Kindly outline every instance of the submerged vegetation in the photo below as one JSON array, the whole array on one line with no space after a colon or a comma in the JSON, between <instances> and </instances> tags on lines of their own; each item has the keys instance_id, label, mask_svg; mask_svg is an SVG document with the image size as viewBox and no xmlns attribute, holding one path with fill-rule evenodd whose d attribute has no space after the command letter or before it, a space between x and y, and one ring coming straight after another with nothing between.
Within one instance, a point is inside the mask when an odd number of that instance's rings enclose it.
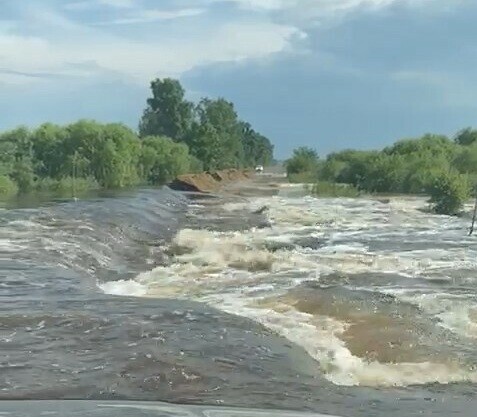
<instances>
[{"instance_id":1,"label":"submerged vegetation","mask_svg":"<svg viewBox=\"0 0 477 417\"><path fill-rule=\"evenodd\" d=\"M310 183L320 183L347 184L362 192L372 193L429 194L433 209L438 214L456 214L462 209L463 203L472 196L470 184L477 184L477 130L467 128L458 133L452 141L447 136L428 134L419 138L401 140L379 151L346 150L328 155L324 160L320 160L314 150L307 148L298 148L287 162L287 174L293 181L300 177ZM318 186L314 193L321 194Z\"/></svg>"},{"instance_id":2,"label":"submerged vegetation","mask_svg":"<svg viewBox=\"0 0 477 417\"><path fill-rule=\"evenodd\" d=\"M227 168L251 167L257 164L269 165L273 158L273 147L268 139L257 132L247 123L239 119L233 104L221 98L216 100L205 98L197 104L185 100L185 91L179 81L171 79L157 80L151 83L152 97L148 99L137 133L127 126L117 123L104 124L91 120L83 120L64 126L46 123L35 129L22 127L0 134L0 196L11 196L19 192L52 191L64 194L74 194L88 189L129 187L141 184L162 184L182 173Z\"/></svg>"},{"instance_id":3,"label":"submerged vegetation","mask_svg":"<svg viewBox=\"0 0 477 417\"><path fill-rule=\"evenodd\" d=\"M310 192L315 195L319 196L330 197L345 197L352 198L360 196L362 193L355 187L351 185L335 183L327 181L316 181L310 188Z\"/></svg>"}]
</instances>

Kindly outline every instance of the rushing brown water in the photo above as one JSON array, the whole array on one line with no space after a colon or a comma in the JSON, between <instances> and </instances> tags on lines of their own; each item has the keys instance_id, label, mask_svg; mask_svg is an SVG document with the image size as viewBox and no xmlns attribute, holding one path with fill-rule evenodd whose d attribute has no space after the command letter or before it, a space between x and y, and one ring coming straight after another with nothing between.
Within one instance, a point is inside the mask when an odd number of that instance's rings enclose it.
<instances>
[{"instance_id":1,"label":"rushing brown water","mask_svg":"<svg viewBox=\"0 0 477 417\"><path fill-rule=\"evenodd\" d=\"M49 398L132 399L307 410L346 416L458 415L473 416L476 381L477 298L475 294L477 242L466 236L467 220L428 214L420 210L427 205L422 198L396 198L384 203L374 199L319 199L306 196L303 187L278 183L278 178L263 178L252 183L235 187L216 198L191 198L162 189L43 206L0 211L2 226L0 233L0 344L4 358L0 362L0 399Z\"/></svg>"}]
</instances>

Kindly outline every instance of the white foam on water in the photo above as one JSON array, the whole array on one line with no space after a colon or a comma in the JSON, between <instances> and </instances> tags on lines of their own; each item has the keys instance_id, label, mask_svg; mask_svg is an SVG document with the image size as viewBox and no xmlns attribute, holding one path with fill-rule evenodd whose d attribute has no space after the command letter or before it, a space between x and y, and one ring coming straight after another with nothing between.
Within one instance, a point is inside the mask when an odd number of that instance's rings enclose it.
<instances>
[{"instance_id":1,"label":"white foam on water","mask_svg":"<svg viewBox=\"0 0 477 417\"><path fill-rule=\"evenodd\" d=\"M473 295L441 293L418 292L409 290L404 290L398 291L389 291L389 293L393 293L401 300L415 305L427 314L436 317L440 320L439 324L443 327L461 336L474 339L477 338L477 298Z\"/></svg>"},{"instance_id":2,"label":"white foam on water","mask_svg":"<svg viewBox=\"0 0 477 417\"><path fill-rule=\"evenodd\" d=\"M147 295L147 287L134 280L122 280L118 281L113 281L101 283L98 283L98 286L104 293L112 295L123 296L141 297Z\"/></svg>"},{"instance_id":3,"label":"white foam on water","mask_svg":"<svg viewBox=\"0 0 477 417\"><path fill-rule=\"evenodd\" d=\"M10 222L9 221L8 226L19 228L28 229L43 229L47 230L48 229L52 229L52 228L46 225L40 224L40 223L29 220L14 220Z\"/></svg>"},{"instance_id":4,"label":"white foam on water","mask_svg":"<svg viewBox=\"0 0 477 417\"><path fill-rule=\"evenodd\" d=\"M462 336L477 339L477 304L465 305L453 304L449 307L445 309L447 310L437 315L442 321L442 325L452 331Z\"/></svg>"},{"instance_id":5,"label":"white foam on water","mask_svg":"<svg viewBox=\"0 0 477 417\"><path fill-rule=\"evenodd\" d=\"M226 203L222 206L224 210L228 212L239 211L247 209L251 209L251 206L250 202L241 202L237 203L233 202L235 203ZM259 207L255 208L258 209Z\"/></svg>"},{"instance_id":6,"label":"white foam on water","mask_svg":"<svg viewBox=\"0 0 477 417\"><path fill-rule=\"evenodd\" d=\"M414 363L382 363L375 361L368 361L352 355L339 336L346 330L347 324L325 316L315 316L297 311L292 308L278 312L274 310L252 308L239 302L235 298L223 297L219 300L212 297L204 300L227 312L247 317L275 331L298 345L302 346L310 355L318 361L327 379L338 385L349 386L378 386L383 387L416 385L432 383L446 384L456 382L477 382L477 372L471 369L466 369L451 363L420 362Z\"/></svg>"},{"instance_id":7,"label":"white foam on water","mask_svg":"<svg viewBox=\"0 0 477 417\"><path fill-rule=\"evenodd\" d=\"M0 237L0 252L13 253L22 251L28 248L26 245L22 245L17 242L13 241L10 239L1 239Z\"/></svg>"},{"instance_id":8,"label":"white foam on water","mask_svg":"<svg viewBox=\"0 0 477 417\"><path fill-rule=\"evenodd\" d=\"M270 229L256 229L246 232L216 232L205 230L182 229L174 239L174 244L191 251L185 254L176 256L176 260L180 263L204 267L204 272L217 269L230 268L253 271L271 271L288 270L294 268L304 268L312 270L319 266L303 252L286 250L279 250L273 253L266 249L266 243L270 236Z\"/></svg>"},{"instance_id":9,"label":"white foam on water","mask_svg":"<svg viewBox=\"0 0 477 417\"><path fill-rule=\"evenodd\" d=\"M392 199L389 204L369 199L319 199L282 194L276 197L254 198L247 202L226 203L225 211L250 210L265 206L269 208L267 215L273 227L239 232L220 232L185 229L176 234L173 244L180 248L172 265L159 267L139 275L134 281L100 284L103 291L114 294L191 299L207 303L226 312L247 317L268 327L304 348L320 365L329 381L341 385L394 386L434 383L477 382L477 374L465 365L454 363L419 362L413 363L381 363L354 356L340 337L348 325L331 317L315 316L300 312L289 306L279 310L259 307L256 302L263 297L277 297L307 280L319 281L322 276L333 272L347 276L347 288L352 288L352 274L383 272L418 278L440 271L461 267L477 269L473 250L459 248L439 249L431 247L441 234L450 242L458 242L465 227L464 220L432 215L420 210L427 205L423 199ZM462 334L473 334L476 321L471 307L462 310L430 308L430 302L420 305L429 314L439 318L443 324ZM391 247L396 235L427 240L430 248L424 250L395 252L388 249L371 252L364 242L374 238L388 241ZM298 247L269 251L266 246L271 242L292 243L303 236L328 239L328 246L316 249ZM400 300L416 304L415 294L410 294L410 289L382 288L369 288L370 291L392 292ZM424 288L429 294L436 290Z\"/></svg>"}]
</instances>

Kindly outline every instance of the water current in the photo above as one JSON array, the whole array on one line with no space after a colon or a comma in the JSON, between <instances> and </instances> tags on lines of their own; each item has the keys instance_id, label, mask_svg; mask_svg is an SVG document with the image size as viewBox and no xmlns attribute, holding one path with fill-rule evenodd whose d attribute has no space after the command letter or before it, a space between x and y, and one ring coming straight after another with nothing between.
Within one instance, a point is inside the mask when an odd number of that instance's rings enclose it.
<instances>
[{"instance_id":1,"label":"water current","mask_svg":"<svg viewBox=\"0 0 477 417\"><path fill-rule=\"evenodd\" d=\"M477 378L477 239L466 235L470 219L429 214L425 198L407 197L343 199L308 197L303 187L268 178L211 198L181 194L165 188L133 191L72 201L42 203L36 206L0 208L0 399L122 399L305 410L348 416L475 415Z\"/></svg>"}]
</instances>

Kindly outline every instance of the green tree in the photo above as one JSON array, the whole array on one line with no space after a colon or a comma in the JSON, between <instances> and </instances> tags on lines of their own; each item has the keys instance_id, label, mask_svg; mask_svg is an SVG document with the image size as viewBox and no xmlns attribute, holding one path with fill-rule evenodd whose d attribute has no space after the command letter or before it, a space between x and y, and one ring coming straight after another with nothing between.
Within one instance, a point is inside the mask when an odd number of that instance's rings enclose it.
<instances>
[{"instance_id":1,"label":"green tree","mask_svg":"<svg viewBox=\"0 0 477 417\"><path fill-rule=\"evenodd\" d=\"M4 175L0 175L0 196L10 196L14 195L18 192L18 188L15 182L8 176Z\"/></svg>"},{"instance_id":2,"label":"green tree","mask_svg":"<svg viewBox=\"0 0 477 417\"><path fill-rule=\"evenodd\" d=\"M455 139L454 139L456 143L460 145L467 146L473 144L477 141L477 130L468 127L464 129L463 129L456 134Z\"/></svg>"},{"instance_id":3,"label":"green tree","mask_svg":"<svg viewBox=\"0 0 477 417\"><path fill-rule=\"evenodd\" d=\"M317 151L313 149L308 147L301 147L294 150L292 158L286 161L286 167L287 175L299 174L304 173L308 173L313 175L317 175L318 161L318 156Z\"/></svg>"},{"instance_id":4,"label":"green tree","mask_svg":"<svg viewBox=\"0 0 477 417\"><path fill-rule=\"evenodd\" d=\"M34 186L35 177L32 163L31 159L27 158L23 158L15 161L10 177L14 180L18 187L20 192L28 192L32 190Z\"/></svg>"},{"instance_id":5,"label":"green tree","mask_svg":"<svg viewBox=\"0 0 477 417\"><path fill-rule=\"evenodd\" d=\"M38 176L43 177L47 176L53 178L59 177L61 173L65 158L65 150L64 146L67 135L67 130L63 127L49 123L45 123L35 130L32 134L32 138L33 156L37 162L36 167L36 172Z\"/></svg>"},{"instance_id":6,"label":"green tree","mask_svg":"<svg viewBox=\"0 0 477 417\"><path fill-rule=\"evenodd\" d=\"M319 171L319 178L325 181L336 182L341 173L346 166L346 162L342 161L332 158L328 157L322 164Z\"/></svg>"},{"instance_id":7,"label":"green tree","mask_svg":"<svg viewBox=\"0 0 477 417\"><path fill-rule=\"evenodd\" d=\"M15 149L14 156L15 160L20 160L24 158L32 158L32 142L31 133L29 129L23 126L7 132L2 135L2 140L13 144Z\"/></svg>"},{"instance_id":8,"label":"green tree","mask_svg":"<svg viewBox=\"0 0 477 417\"><path fill-rule=\"evenodd\" d=\"M192 154L195 157L202 162L203 168L206 170L215 170L224 167L222 156L224 151L223 146L223 142L214 126L208 123L198 124L200 123L194 123L188 138L187 143Z\"/></svg>"},{"instance_id":9,"label":"green tree","mask_svg":"<svg viewBox=\"0 0 477 417\"><path fill-rule=\"evenodd\" d=\"M235 110L233 104L223 99L212 100L204 98L195 109L196 118L185 140L189 148L192 155L201 160L205 169L209 170L243 166L244 162L244 148L241 135L241 130L236 111Z\"/></svg>"},{"instance_id":10,"label":"green tree","mask_svg":"<svg viewBox=\"0 0 477 417\"><path fill-rule=\"evenodd\" d=\"M443 155L450 157L456 149L455 144L444 135L427 134L417 139L407 139L398 141L390 147L384 149L383 152L387 154L392 154L407 155L419 153L423 153L434 156Z\"/></svg>"},{"instance_id":11,"label":"green tree","mask_svg":"<svg viewBox=\"0 0 477 417\"><path fill-rule=\"evenodd\" d=\"M171 180L178 175L189 170L191 161L188 149L185 144L175 143L170 139L166 137L149 136L144 138L140 158L140 163L143 177L152 185L161 184Z\"/></svg>"},{"instance_id":12,"label":"green tree","mask_svg":"<svg viewBox=\"0 0 477 417\"><path fill-rule=\"evenodd\" d=\"M441 135L426 134L422 138L401 140L381 151L367 151L345 150L328 156L320 171L320 178L353 185L363 190L374 192L419 193L425 192L431 184L436 174L444 169L449 169L458 152L459 147L446 137Z\"/></svg>"},{"instance_id":13,"label":"green tree","mask_svg":"<svg viewBox=\"0 0 477 417\"><path fill-rule=\"evenodd\" d=\"M452 162L453 166L462 173L466 173L471 174L477 172L477 143L467 146L461 147Z\"/></svg>"},{"instance_id":14,"label":"green tree","mask_svg":"<svg viewBox=\"0 0 477 417\"><path fill-rule=\"evenodd\" d=\"M462 209L463 205L470 197L470 188L467 176L456 171L450 170L449 171L438 174L435 178L430 191L431 200L430 201L433 205L433 210L439 214L456 215Z\"/></svg>"},{"instance_id":15,"label":"green tree","mask_svg":"<svg viewBox=\"0 0 477 417\"><path fill-rule=\"evenodd\" d=\"M147 106L142 116L139 126L140 137L155 136L168 137L177 142L183 142L187 144L190 154L200 162L194 164L196 170L200 166L209 170L234 167L253 166L257 164L268 165L273 161L273 146L268 139L253 129L249 123L239 121L237 113L232 103L222 98L214 99L204 98L195 106L185 99L185 91L179 81L169 78L152 80L151 85L152 97L147 100Z\"/></svg>"},{"instance_id":16,"label":"green tree","mask_svg":"<svg viewBox=\"0 0 477 417\"><path fill-rule=\"evenodd\" d=\"M372 165L378 154L377 152L361 151L349 150L345 150L340 152L332 154L328 159L340 162L344 164L337 177L337 182L351 184L356 187L363 188L363 184L369 183L368 179Z\"/></svg>"},{"instance_id":17,"label":"green tree","mask_svg":"<svg viewBox=\"0 0 477 417\"><path fill-rule=\"evenodd\" d=\"M451 166L447 155L443 155L445 154L434 156L424 153L421 153L413 155L408 155L404 160L406 165L405 166L403 189L403 193L410 193L414 194L427 193L429 189L432 185L436 176L440 174L441 172L450 170Z\"/></svg>"},{"instance_id":18,"label":"green tree","mask_svg":"<svg viewBox=\"0 0 477 417\"><path fill-rule=\"evenodd\" d=\"M10 141L6 139L5 135L0 135L0 175L6 175L10 174L13 168L15 161L15 156L16 148L15 143Z\"/></svg>"},{"instance_id":19,"label":"green tree","mask_svg":"<svg viewBox=\"0 0 477 417\"><path fill-rule=\"evenodd\" d=\"M147 107L144 111L139 127L140 137L152 135L169 137L176 141L182 140L190 128L193 118L193 104L185 99L185 91L179 81L169 78L163 79L156 79L151 82L151 87L152 97L147 100Z\"/></svg>"},{"instance_id":20,"label":"green tree","mask_svg":"<svg viewBox=\"0 0 477 417\"><path fill-rule=\"evenodd\" d=\"M155 184L161 183L189 170L214 169L270 164L273 160L273 146L268 139L253 129L250 124L240 121L232 103L222 98L214 100L205 98L196 106L185 99L185 92L179 81L167 78L151 81L152 96L148 99L146 108L140 123L140 133L143 140L129 128L121 124L102 124L92 120L81 120L63 127L48 122L31 131L22 127L0 134L0 174L2 190L12 189L21 191L40 190L51 190L69 193L71 189L128 187L144 182Z\"/></svg>"},{"instance_id":21,"label":"green tree","mask_svg":"<svg viewBox=\"0 0 477 417\"><path fill-rule=\"evenodd\" d=\"M34 170L34 165L35 161L33 155L31 133L26 127L19 127L19 128L6 132L0 136L0 147L2 151L1 164L3 173L8 173L11 179L15 182L20 192L30 191L33 187L35 179Z\"/></svg>"},{"instance_id":22,"label":"green tree","mask_svg":"<svg viewBox=\"0 0 477 417\"><path fill-rule=\"evenodd\" d=\"M98 153L93 160L96 167L101 167L102 175L96 179L107 187L125 187L135 185L141 181L138 172L138 165L139 161L141 144L136 134L129 128L121 124L114 123L103 126L103 142Z\"/></svg>"},{"instance_id":23,"label":"green tree","mask_svg":"<svg viewBox=\"0 0 477 417\"><path fill-rule=\"evenodd\" d=\"M243 150L243 161L244 165L249 167L259 165L267 166L271 164L273 159L273 146L270 141L270 140L254 130L249 123L243 122L239 122L239 126L242 140Z\"/></svg>"},{"instance_id":24,"label":"green tree","mask_svg":"<svg viewBox=\"0 0 477 417\"><path fill-rule=\"evenodd\" d=\"M361 189L371 192L393 192L398 193L403 191L403 184L405 177L406 170L404 157L400 155L387 155L382 153L369 155L369 156L366 160L366 164L362 167L363 169L360 180L358 184Z\"/></svg>"},{"instance_id":25,"label":"green tree","mask_svg":"<svg viewBox=\"0 0 477 417\"><path fill-rule=\"evenodd\" d=\"M238 167L242 165L244 156L243 144L241 140L241 135L239 121L233 103L229 102L222 98L214 100L206 98L201 100L196 110L199 120L201 126L206 127L206 131L214 132L216 149L217 154L214 157L217 168Z\"/></svg>"},{"instance_id":26,"label":"green tree","mask_svg":"<svg viewBox=\"0 0 477 417\"><path fill-rule=\"evenodd\" d=\"M71 176L74 168L78 176L83 177L93 175L101 184L102 166L103 161L98 157L99 152L103 145L103 127L100 123L90 120L80 120L71 124L66 127L67 134L63 145L64 159L60 173L61 176Z\"/></svg>"}]
</instances>

